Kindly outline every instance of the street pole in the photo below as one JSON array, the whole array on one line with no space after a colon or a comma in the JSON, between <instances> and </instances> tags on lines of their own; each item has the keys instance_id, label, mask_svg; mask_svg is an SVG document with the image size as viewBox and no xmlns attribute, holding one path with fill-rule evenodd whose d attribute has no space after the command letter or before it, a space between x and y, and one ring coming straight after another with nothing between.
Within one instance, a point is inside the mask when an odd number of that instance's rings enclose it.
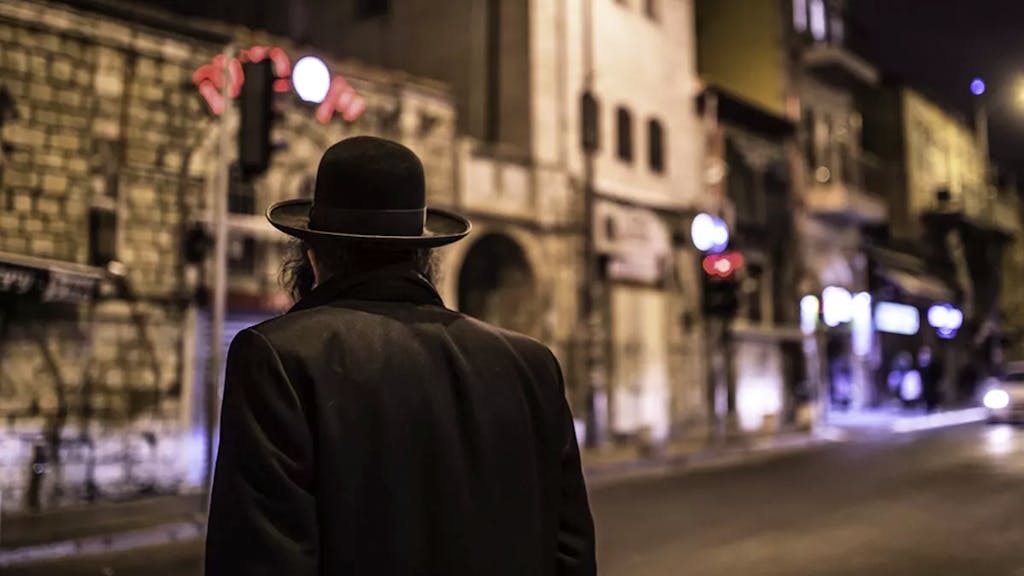
<instances>
[{"instance_id":1,"label":"street pole","mask_svg":"<svg viewBox=\"0 0 1024 576\"><path fill-rule=\"evenodd\" d=\"M206 452L206 487L207 509L212 488L216 456L220 409L220 386L224 356L223 341L227 286L227 200L230 175L231 149L233 141L233 107L229 91L230 82L225 80L223 89L224 107L220 118L217 167L212 194L212 218L214 230L214 244L212 318L210 330L210 352L206 384L207 439ZM230 77L229 64L235 52L233 45L229 45L224 51L225 79Z\"/></svg>"},{"instance_id":2,"label":"street pole","mask_svg":"<svg viewBox=\"0 0 1024 576\"><path fill-rule=\"evenodd\" d=\"M595 147L584 142L582 146L584 157L583 169L584 215L584 267L580 317L585 363L585 376L588 387L588 421L586 431L586 444L591 447L601 447L606 439L608 416L608 402L604 358L606 354L605 344L601 336L603 325L598 307L602 294L597 266L597 257L594 239L594 206L596 201L594 188L595 156ZM594 81L592 0L583 0L582 7L583 95L593 97ZM584 107L581 105L581 124L588 121L583 115Z\"/></svg>"}]
</instances>

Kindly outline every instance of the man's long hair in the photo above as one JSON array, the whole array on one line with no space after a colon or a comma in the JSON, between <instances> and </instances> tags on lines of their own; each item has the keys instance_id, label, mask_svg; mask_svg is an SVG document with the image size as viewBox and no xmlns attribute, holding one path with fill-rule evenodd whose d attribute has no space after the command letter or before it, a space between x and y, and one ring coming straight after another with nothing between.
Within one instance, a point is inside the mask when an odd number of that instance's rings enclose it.
<instances>
[{"instance_id":1,"label":"man's long hair","mask_svg":"<svg viewBox=\"0 0 1024 576\"><path fill-rule=\"evenodd\" d=\"M312 248L323 280L336 276L349 277L389 266L408 266L409 270L423 275L433 283L437 281L437 264L434 252L430 249L383 250L383 249L337 242L329 240L305 241L296 239L290 244L288 255L283 264L280 280L283 287L296 302L308 295L315 286L315 278L312 265L308 257L308 251Z\"/></svg>"}]
</instances>

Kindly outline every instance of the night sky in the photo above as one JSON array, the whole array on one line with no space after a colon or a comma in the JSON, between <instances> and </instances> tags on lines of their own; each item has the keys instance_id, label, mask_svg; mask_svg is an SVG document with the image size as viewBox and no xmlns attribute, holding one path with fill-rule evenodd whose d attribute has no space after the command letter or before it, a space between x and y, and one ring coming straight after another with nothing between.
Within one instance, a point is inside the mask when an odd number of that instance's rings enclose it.
<instances>
[{"instance_id":1,"label":"night sky","mask_svg":"<svg viewBox=\"0 0 1024 576\"><path fill-rule=\"evenodd\" d=\"M1018 95L1024 90L1024 0L851 0L853 7L852 22L856 49L879 67L886 77L908 83L944 105L953 107L966 119L971 119L973 106L969 85L973 77L982 77L988 85L990 101L990 137L992 154L999 165L1016 173L1018 184L1024 184L1024 103Z\"/></svg>"}]
</instances>

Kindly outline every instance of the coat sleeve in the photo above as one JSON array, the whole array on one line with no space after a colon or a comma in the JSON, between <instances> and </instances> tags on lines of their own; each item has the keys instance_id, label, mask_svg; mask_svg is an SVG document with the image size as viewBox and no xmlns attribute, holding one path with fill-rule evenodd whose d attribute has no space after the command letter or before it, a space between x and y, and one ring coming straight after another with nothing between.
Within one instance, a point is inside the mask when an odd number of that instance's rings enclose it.
<instances>
[{"instance_id":1,"label":"coat sleeve","mask_svg":"<svg viewBox=\"0 0 1024 576\"><path fill-rule=\"evenodd\" d=\"M299 396L288 379L277 353L260 333L251 329L241 332L234 340L228 353L219 447L208 522L205 565L207 576L238 576L284 574L291 576L314 575L318 570L318 534L313 479L313 451L311 435Z\"/></svg>"},{"instance_id":2,"label":"coat sleeve","mask_svg":"<svg viewBox=\"0 0 1024 576\"><path fill-rule=\"evenodd\" d=\"M557 575L562 576L593 576L597 574L595 531L582 469L579 449L572 415L565 394L564 383L560 367L552 353L552 359L559 383L561 410L560 424L561 466L561 486L557 550Z\"/></svg>"}]
</instances>

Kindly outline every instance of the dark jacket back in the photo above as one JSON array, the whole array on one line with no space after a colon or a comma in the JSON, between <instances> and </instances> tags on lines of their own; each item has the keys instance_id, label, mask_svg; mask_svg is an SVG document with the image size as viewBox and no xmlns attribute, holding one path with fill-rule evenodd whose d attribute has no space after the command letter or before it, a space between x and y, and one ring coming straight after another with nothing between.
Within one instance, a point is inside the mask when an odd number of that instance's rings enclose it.
<instances>
[{"instance_id":1,"label":"dark jacket back","mask_svg":"<svg viewBox=\"0 0 1024 576\"><path fill-rule=\"evenodd\" d=\"M416 274L385 270L343 282L326 282L286 315L239 333L229 351L222 415L220 446L209 521L206 565L208 574L521 576L595 573L593 526L579 462L579 454L559 367L550 350L532 339L491 326L446 309L428 280Z\"/></svg>"}]
</instances>

